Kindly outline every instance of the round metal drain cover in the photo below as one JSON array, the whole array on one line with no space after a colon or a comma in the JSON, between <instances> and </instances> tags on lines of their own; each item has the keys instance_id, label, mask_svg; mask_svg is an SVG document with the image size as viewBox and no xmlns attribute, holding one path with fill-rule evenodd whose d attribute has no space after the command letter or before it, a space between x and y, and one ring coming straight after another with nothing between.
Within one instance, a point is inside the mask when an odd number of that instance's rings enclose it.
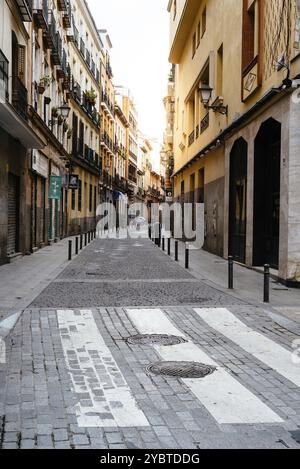
<instances>
[{"instance_id":1,"label":"round metal drain cover","mask_svg":"<svg viewBox=\"0 0 300 469\"><path fill-rule=\"evenodd\" d=\"M132 345L158 345L167 346L176 345L182 343L186 343L187 341L182 337L170 335L150 334L140 335L140 334L127 338L127 342Z\"/></svg>"},{"instance_id":2,"label":"round metal drain cover","mask_svg":"<svg viewBox=\"0 0 300 469\"><path fill-rule=\"evenodd\" d=\"M187 362L166 361L162 362L158 362L150 365L146 368L146 371L153 374L187 379L190 378L203 378L213 373L217 369L211 366L195 362Z\"/></svg>"}]
</instances>

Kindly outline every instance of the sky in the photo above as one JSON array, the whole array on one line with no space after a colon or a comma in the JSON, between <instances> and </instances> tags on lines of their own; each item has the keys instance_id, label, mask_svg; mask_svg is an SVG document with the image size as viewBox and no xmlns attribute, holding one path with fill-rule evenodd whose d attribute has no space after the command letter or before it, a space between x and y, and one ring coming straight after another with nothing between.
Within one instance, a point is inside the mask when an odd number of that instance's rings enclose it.
<instances>
[{"instance_id":1,"label":"sky","mask_svg":"<svg viewBox=\"0 0 300 469\"><path fill-rule=\"evenodd\" d=\"M163 99L166 94L168 74L171 66L168 62L169 32L169 19L167 9L168 0L88 0L89 6L99 29L107 29L113 45L111 59L114 76L114 84L123 86L130 89L138 109L140 131L154 140L162 141L165 124L165 116L163 104Z\"/></svg>"}]
</instances>

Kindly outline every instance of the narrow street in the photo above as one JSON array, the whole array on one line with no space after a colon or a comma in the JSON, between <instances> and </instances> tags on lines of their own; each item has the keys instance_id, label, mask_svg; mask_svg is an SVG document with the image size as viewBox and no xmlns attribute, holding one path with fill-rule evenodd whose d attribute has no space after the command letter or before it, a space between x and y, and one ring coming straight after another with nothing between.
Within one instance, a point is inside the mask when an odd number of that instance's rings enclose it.
<instances>
[{"instance_id":1,"label":"narrow street","mask_svg":"<svg viewBox=\"0 0 300 469\"><path fill-rule=\"evenodd\" d=\"M6 338L6 364L0 364L0 407L1 431L0 448L92 448L103 449L170 448L174 449L237 448L300 448L300 367L292 362L292 343L300 337L274 322L266 312L266 306L250 304L197 279L148 240L98 240L86 247L35 299L21 315L13 330Z\"/></svg>"}]
</instances>

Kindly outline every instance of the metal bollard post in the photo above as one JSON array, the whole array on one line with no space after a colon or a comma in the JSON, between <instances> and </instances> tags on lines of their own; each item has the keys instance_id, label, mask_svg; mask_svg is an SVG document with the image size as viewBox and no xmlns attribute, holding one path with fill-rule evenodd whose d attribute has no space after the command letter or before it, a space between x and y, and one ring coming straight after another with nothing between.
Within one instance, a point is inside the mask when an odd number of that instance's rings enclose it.
<instances>
[{"instance_id":1,"label":"metal bollard post","mask_svg":"<svg viewBox=\"0 0 300 469\"><path fill-rule=\"evenodd\" d=\"M158 245L159 249L161 247L162 231L162 226L163 225L159 224L159 234Z\"/></svg>"},{"instance_id":2,"label":"metal bollard post","mask_svg":"<svg viewBox=\"0 0 300 469\"><path fill-rule=\"evenodd\" d=\"M85 233L84 237L85 235L85 248L87 245L87 233Z\"/></svg>"},{"instance_id":3,"label":"metal bollard post","mask_svg":"<svg viewBox=\"0 0 300 469\"><path fill-rule=\"evenodd\" d=\"M83 236L81 233L80 238L80 250L84 249L83 248Z\"/></svg>"},{"instance_id":4,"label":"metal bollard post","mask_svg":"<svg viewBox=\"0 0 300 469\"><path fill-rule=\"evenodd\" d=\"M91 234L89 230L88 235L88 245L91 241Z\"/></svg>"},{"instance_id":5,"label":"metal bollard post","mask_svg":"<svg viewBox=\"0 0 300 469\"><path fill-rule=\"evenodd\" d=\"M233 256L229 256L228 259L228 288L229 290L233 290L233 268L234 264L233 260Z\"/></svg>"},{"instance_id":6,"label":"metal bollard post","mask_svg":"<svg viewBox=\"0 0 300 469\"><path fill-rule=\"evenodd\" d=\"M185 250L185 268L188 269L189 269L189 247L190 246L186 245Z\"/></svg>"},{"instance_id":7,"label":"metal bollard post","mask_svg":"<svg viewBox=\"0 0 300 469\"><path fill-rule=\"evenodd\" d=\"M266 264L264 267L264 301L265 303L269 303L270 301L270 265Z\"/></svg>"},{"instance_id":8,"label":"metal bollard post","mask_svg":"<svg viewBox=\"0 0 300 469\"><path fill-rule=\"evenodd\" d=\"M68 245L68 260L71 261L72 259L72 240L69 240Z\"/></svg>"},{"instance_id":9,"label":"metal bollard post","mask_svg":"<svg viewBox=\"0 0 300 469\"><path fill-rule=\"evenodd\" d=\"M162 237L162 250L165 251L165 237Z\"/></svg>"},{"instance_id":10,"label":"metal bollard post","mask_svg":"<svg viewBox=\"0 0 300 469\"><path fill-rule=\"evenodd\" d=\"M178 262L179 258L178 251L179 251L178 247L179 249L179 243L176 239L175 244L175 261Z\"/></svg>"},{"instance_id":11,"label":"metal bollard post","mask_svg":"<svg viewBox=\"0 0 300 469\"><path fill-rule=\"evenodd\" d=\"M75 254L78 255L79 249L79 239L77 236L75 239Z\"/></svg>"},{"instance_id":12,"label":"metal bollard post","mask_svg":"<svg viewBox=\"0 0 300 469\"><path fill-rule=\"evenodd\" d=\"M171 253L171 238L168 238L168 254L170 257Z\"/></svg>"},{"instance_id":13,"label":"metal bollard post","mask_svg":"<svg viewBox=\"0 0 300 469\"><path fill-rule=\"evenodd\" d=\"M150 240L151 238L151 226L149 226L148 230L148 234Z\"/></svg>"}]
</instances>

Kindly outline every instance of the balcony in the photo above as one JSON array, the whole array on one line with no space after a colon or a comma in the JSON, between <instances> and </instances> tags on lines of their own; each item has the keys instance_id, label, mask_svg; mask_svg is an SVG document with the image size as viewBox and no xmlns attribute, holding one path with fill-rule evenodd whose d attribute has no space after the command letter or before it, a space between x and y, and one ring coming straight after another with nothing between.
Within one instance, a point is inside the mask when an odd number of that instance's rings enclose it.
<instances>
[{"instance_id":1,"label":"balcony","mask_svg":"<svg viewBox=\"0 0 300 469\"><path fill-rule=\"evenodd\" d=\"M58 11L67 11L68 9L68 3L70 3L66 0L57 0L57 5Z\"/></svg>"},{"instance_id":2,"label":"balcony","mask_svg":"<svg viewBox=\"0 0 300 469\"><path fill-rule=\"evenodd\" d=\"M113 78L113 74L111 66L109 62L108 62L106 66L106 72L109 78L111 79Z\"/></svg>"},{"instance_id":3,"label":"balcony","mask_svg":"<svg viewBox=\"0 0 300 469\"><path fill-rule=\"evenodd\" d=\"M200 132L201 134L206 130L208 129L210 122L210 120L209 111L204 118L202 120L200 126Z\"/></svg>"},{"instance_id":4,"label":"balcony","mask_svg":"<svg viewBox=\"0 0 300 469\"><path fill-rule=\"evenodd\" d=\"M41 140L29 126L27 122L28 111L27 90L21 80L17 77L9 78L9 62L1 50L0 51L0 127L2 128L15 139L19 140L25 149L43 149L46 143ZM11 99L10 101L9 84L9 80L11 80Z\"/></svg>"},{"instance_id":5,"label":"balcony","mask_svg":"<svg viewBox=\"0 0 300 469\"><path fill-rule=\"evenodd\" d=\"M52 49L55 47L56 29L56 22L52 11L49 18L49 24L47 28L43 31L43 39L44 45L46 49Z\"/></svg>"},{"instance_id":6,"label":"balcony","mask_svg":"<svg viewBox=\"0 0 300 469\"><path fill-rule=\"evenodd\" d=\"M54 47L52 48L51 55L52 64L58 66L62 64L62 51L63 53L62 44L62 40L60 35L57 31L55 36L54 43Z\"/></svg>"},{"instance_id":7,"label":"balcony","mask_svg":"<svg viewBox=\"0 0 300 469\"><path fill-rule=\"evenodd\" d=\"M108 132L103 132L102 136L101 137L101 146L102 146L109 152L114 156L115 149L115 145L114 145L112 140L107 133Z\"/></svg>"},{"instance_id":8,"label":"balcony","mask_svg":"<svg viewBox=\"0 0 300 469\"><path fill-rule=\"evenodd\" d=\"M124 192L126 192L128 187L126 179L122 177L117 174L116 174L114 178L113 179L113 184L115 188Z\"/></svg>"},{"instance_id":9,"label":"balcony","mask_svg":"<svg viewBox=\"0 0 300 469\"><path fill-rule=\"evenodd\" d=\"M72 10L70 1L69 0L67 7L67 9L63 15L62 19L63 27L66 29L68 29L72 27Z\"/></svg>"},{"instance_id":10,"label":"balcony","mask_svg":"<svg viewBox=\"0 0 300 469\"><path fill-rule=\"evenodd\" d=\"M85 60L85 44L82 38L80 38L80 50L79 48L81 55L82 53L82 55Z\"/></svg>"},{"instance_id":11,"label":"balcony","mask_svg":"<svg viewBox=\"0 0 300 469\"><path fill-rule=\"evenodd\" d=\"M22 82L18 77L13 77L12 80L12 105L17 113L26 121L28 117L27 113L28 103L28 93L26 88Z\"/></svg>"},{"instance_id":12,"label":"balcony","mask_svg":"<svg viewBox=\"0 0 300 469\"><path fill-rule=\"evenodd\" d=\"M115 109L108 96L105 92L102 92L101 95L101 106L105 112L109 115L114 119L115 117Z\"/></svg>"},{"instance_id":13,"label":"balcony","mask_svg":"<svg viewBox=\"0 0 300 469\"><path fill-rule=\"evenodd\" d=\"M31 22L33 18L32 13L32 0L16 0L17 5L19 9L20 14L23 22Z\"/></svg>"},{"instance_id":14,"label":"balcony","mask_svg":"<svg viewBox=\"0 0 300 469\"><path fill-rule=\"evenodd\" d=\"M48 29L49 9L48 4L48 0L34 0L33 7L33 16L34 22L37 28L42 30L45 31Z\"/></svg>"},{"instance_id":15,"label":"balcony","mask_svg":"<svg viewBox=\"0 0 300 469\"><path fill-rule=\"evenodd\" d=\"M104 170L101 175L100 180L100 184L105 187L111 187L112 185L112 178L110 174L106 171Z\"/></svg>"},{"instance_id":16,"label":"balcony","mask_svg":"<svg viewBox=\"0 0 300 469\"><path fill-rule=\"evenodd\" d=\"M190 146L194 143L195 139L195 131L193 131L189 136L189 146Z\"/></svg>"}]
</instances>

